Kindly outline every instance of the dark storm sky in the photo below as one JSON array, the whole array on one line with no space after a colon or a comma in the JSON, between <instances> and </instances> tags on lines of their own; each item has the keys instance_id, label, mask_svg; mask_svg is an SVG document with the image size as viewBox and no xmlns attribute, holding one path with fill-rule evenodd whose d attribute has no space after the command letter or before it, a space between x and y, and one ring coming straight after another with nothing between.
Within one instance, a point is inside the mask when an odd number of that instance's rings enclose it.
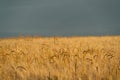
<instances>
[{"instance_id":1,"label":"dark storm sky","mask_svg":"<svg viewBox=\"0 0 120 80\"><path fill-rule=\"evenodd\" d=\"M56 35L63 36L71 36L76 35L74 36L83 35L120 35L120 0L0 0L0 37L15 36L20 34L27 35L37 35L52 36Z\"/></svg>"}]
</instances>

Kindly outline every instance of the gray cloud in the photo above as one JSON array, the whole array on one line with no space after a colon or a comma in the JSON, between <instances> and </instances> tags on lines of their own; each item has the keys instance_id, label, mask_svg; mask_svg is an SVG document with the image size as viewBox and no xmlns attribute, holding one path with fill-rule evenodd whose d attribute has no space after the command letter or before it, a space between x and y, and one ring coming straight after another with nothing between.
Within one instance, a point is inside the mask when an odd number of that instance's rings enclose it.
<instances>
[{"instance_id":1,"label":"gray cloud","mask_svg":"<svg viewBox=\"0 0 120 80\"><path fill-rule=\"evenodd\" d=\"M23 34L48 35L46 36L53 35L65 35L63 36L72 35L108 35L108 34L112 35L116 34L120 34L120 9L119 11L120 5L120 1L118 0L73 0L9 0L1 0L0 3L0 36L8 36L6 35L7 33L11 34L15 34L17 35L22 33Z\"/></svg>"}]
</instances>

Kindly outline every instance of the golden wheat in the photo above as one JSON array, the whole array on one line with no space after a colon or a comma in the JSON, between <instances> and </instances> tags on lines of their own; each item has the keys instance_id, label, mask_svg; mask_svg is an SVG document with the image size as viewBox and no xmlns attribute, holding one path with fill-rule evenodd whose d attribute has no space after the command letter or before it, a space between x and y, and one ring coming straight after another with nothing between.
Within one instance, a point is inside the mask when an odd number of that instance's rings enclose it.
<instances>
[{"instance_id":1,"label":"golden wheat","mask_svg":"<svg viewBox=\"0 0 120 80\"><path fill-rule=\"evenodd\" d=\"M0 39L0 80L120 80L120 36L107 36L105 37L53 37L45 38L39 37L36 38L28 37L5 39Z\"/></svg>"}]
</instances>

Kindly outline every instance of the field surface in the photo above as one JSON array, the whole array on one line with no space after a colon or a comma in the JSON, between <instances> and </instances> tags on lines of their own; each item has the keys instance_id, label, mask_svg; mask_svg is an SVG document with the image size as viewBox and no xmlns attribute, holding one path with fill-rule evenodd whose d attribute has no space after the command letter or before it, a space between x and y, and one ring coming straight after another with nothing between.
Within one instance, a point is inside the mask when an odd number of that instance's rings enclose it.
<instances>
[{"instance_id":1,"label":"field surface","mask_svg":"<svg viewBox=\"0 0 120 80\"><path fill-rule=\"evenodd\" d=\"M12 38L0 39L0 80L120 80L120 36L107 36L103 37L45 37L28 37Z\"/></svg>"}]
</instances>

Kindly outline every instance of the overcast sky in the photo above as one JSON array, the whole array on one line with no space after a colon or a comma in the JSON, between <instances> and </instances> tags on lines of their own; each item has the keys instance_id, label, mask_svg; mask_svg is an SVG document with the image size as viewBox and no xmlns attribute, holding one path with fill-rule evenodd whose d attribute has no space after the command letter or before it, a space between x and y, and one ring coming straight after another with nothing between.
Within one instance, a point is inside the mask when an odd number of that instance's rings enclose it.
<instances>
[{"instance_id":1,"label":"overcast sky","mask_svg":"<svg viewBox=\"0 0 120 80\"><path fill-rule=\"evenodd\" d=\"M20 35L22 34L25 35L37 35L52 36L56 35L63 36L70 36L89 35L120 35L120 0L0 0L0 37L4 37Z\"/></svg>"}]
</instances>

